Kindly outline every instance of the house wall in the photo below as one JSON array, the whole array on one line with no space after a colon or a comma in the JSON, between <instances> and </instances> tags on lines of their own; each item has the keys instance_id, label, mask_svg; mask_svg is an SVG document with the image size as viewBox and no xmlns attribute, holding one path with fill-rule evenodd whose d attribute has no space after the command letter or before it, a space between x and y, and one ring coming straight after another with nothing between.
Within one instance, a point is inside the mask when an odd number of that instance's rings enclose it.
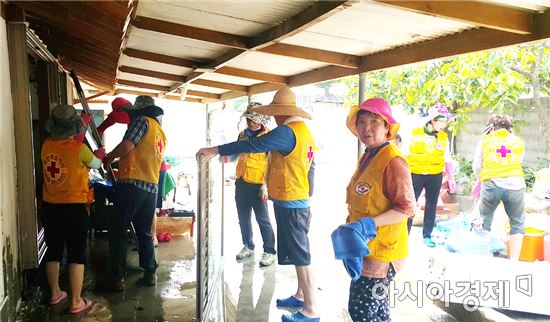
<instances>
[{"instance_id":1,"label":"house wall","mask_svg":"<svg viewBox=\"0 0 550 322\"><path fill-rule=\"evenodd\" d=\"M12 321L15 317L16 308L20 299L21 289L21 272L19 262L19 241L17 232L16 181L16 169L12 98L11 94L6 27L6 22L3 16L0 20L0 67L0 114L0 246L2 253L2 260L0 264L0 270L2 274L0 281L0 321Z\"/></svg>"},{"instance_id":2,"label":"house wall","mask_svg":"<svg viewBox=\"0 0 550 322\"><path fill-rule=\"evenodd\" d=\"M544 150L543 141L541 137L540 132L537 113L533 110L512 115L516 120L520 120L524 122L515 133L525 141L525 155L523 165L532 167L536 165L539 158L544 157ZM467 160L472 160L475 148L480 138L482 131L485 127L488 117L491 113L486 109L471 112L471 121L466 129L460 132L456 138L456 153L461 157ZM550 122L550 97L542 97L542 103L543 107L546 111L546 119ZM521 104L528 107L531 106L530 100L521 100Z\"/></svg>"}]
</instances>

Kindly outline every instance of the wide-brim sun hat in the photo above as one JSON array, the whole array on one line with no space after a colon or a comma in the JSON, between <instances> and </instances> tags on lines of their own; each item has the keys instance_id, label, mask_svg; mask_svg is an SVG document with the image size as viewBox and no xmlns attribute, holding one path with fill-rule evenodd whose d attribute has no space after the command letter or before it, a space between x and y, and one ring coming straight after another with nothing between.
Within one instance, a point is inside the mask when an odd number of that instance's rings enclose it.
<instances>
[{"instance_id":1,"label":"wide-brim sun hat","mask_svg":"<svg viewBox=\"0 0 550 322\"><path fill-rule=\"evenodd\" d=\"M308 119L312 119L312 116L308 113L300 108L296 104L296 97L294 93L290 88L285 86L278 90L275 95L271 104L258 107L254 109L255 113L273 116L295 116L302 117Z\"/></svg>"},{"instance_id":2,"label":"wide-brim sun hat","mask_svg":"<svg viewBox=\"0 0 550 322\"><path fill-rule=\"evenodd\" d=\"M389 127L388 140L392 140L395 138L400 127L400 125L395 119L392 114L392 110L390 104L381 98L370 98L362 103L361 105L352 107L349 112L347 117L346 124L354 136L359 137L356 124L357 124L357 115L360 110L364 110L378 115L388 123Z\"/></svg>"},{"instance_id":3,"label":"wide-brim sun hat","mask_svg":"<svg viewBox=\"0 0 550 322\"><path fill-rule=\"evenodd\" d=\"M45 126L46 131L50 133L50 136L54 139L63 139L83 133L85 131L85 127L81 118L81 117L73 106L65 104L60 104L55 106L51 113L50 118L46 121Z\"/></svg>"}]
</instances>

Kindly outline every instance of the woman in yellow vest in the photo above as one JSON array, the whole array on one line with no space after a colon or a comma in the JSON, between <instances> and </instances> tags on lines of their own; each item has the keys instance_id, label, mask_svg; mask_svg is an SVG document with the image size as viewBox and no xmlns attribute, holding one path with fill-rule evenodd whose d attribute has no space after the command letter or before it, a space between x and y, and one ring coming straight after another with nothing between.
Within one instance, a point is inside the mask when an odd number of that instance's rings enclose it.
<instances>
[{"instance_id":1,"label":"woman in yellow vest","mask_svg":"<svg viewBox=\"0 0 550 322\"><path fill-rule=\"evenodd\" d=\"M375 296L373 287L383 285L389 290L389 284L402 266L404 260L408 255L408 242L407 219L414 215L415 202L410 171L406 161L397 147L390 141L396 137L399 125L392 116L391 107L386 101L380 98L371 98L362 103L359 107L354 107L350 110L346 124L353 134L366 145L366 149L347 188L347 200L349 213L346 222L354 222L368 217L372 219L376 227L377 236L368 242L369 254L363 258L360 278L351 282L348 308L352 321L385 321L390 320L389 302L387 296Z\"/></svg>"},{"instance_id":2,"label":"woman in yellow vest","mask_svg":"<svg viewBox=\"0 0 550 322\"><path fill-rule=\"evenodd\" d=\"M521 252L524 230L524 192L526 187L521 163L524 155L524 143L522 139L512 134L512 118L508 116L491 115L488 121L488 134L483 136L476 149L472 166L475 174L479 176L481 183L481 201L479 209L482 217L484 230L490 231L495 210L501 201L509 218L511 228L510 233L510 259L518 260Z\"/></svg>"},{"instance_id":3,"label":"woman in yellow vest","mask_svg":"<svg viewBox=\"0 0 550 322\"><path fill-rule=\"evenodd\" d=\"M46 124L46 129L50 134L43 144L41 154L44 178L41 217L45 232L45 240L48 247L45 257L45 264L48 281L51 289L50 305L56 305L67 298L67 293L61 290L59 284L59 267L62 260L65 244L67 248L67 261L69 265L69 276L71 291L71 302L69 313L76 314L91 309L92 301L81 297L84 269L88 215L87 206L89 191L88 172L90 168L98 169L101 165L101 161L94 154L102 158L105 153L102 148L93 154L87 146L74 138L84 132L85 128L80 117L71 105L57 105L52 111L51 117Z\"/></svg>"},{"instance_id":4,"label":"woman in yellow vest","mask_svg":"<svg viewBox=\"0 0 550 322\"><path fill-rule=\"evenodd\" d=\"M315 141L304 119L311 119L311 115L300 108L296 104L296 96L290 88L283 87L276 92L271 104L255 108L255 113L273 116L278 126L267 134L246 141L240 140L219 146L202 148L197 153L197 157L202 158L218 154L225 156L233 155L239 153L258 153L271 151L271 158L268 167L267 185L269 198L273 203L274 210L277 227L277 259L279 265L294 265L296 270L298 286L295 293L289 297L276 300L276 306L281 307L292 307L301 309L291 314L282 316L282 322L316 322L320 321L316 300L316 288L314 282L314 274L311 268L311 258L308 235L312 216L310 210L310 198L313 193Z\"/></svg>"},{"instance_id":5,"label":"woman in yellow vest","mask_svg":"<svg viewBox=\"0 0 550 322\"><path fill-rule=\"evenodd\" d=\"M268 152L262 152L258 153L241 153L236 168L235 197L243 246L242 250L236 255L236 260L242 260L253 255L255 246L253 239L253 234L251 220L251 214L253 209L259 226L263 241L263 253L259 265L263 267L271 265L275 260L275 239L274 232L269 217L267 202L268 195L265 181L265 177L269 156ZM262 104L253 102L249 104L248 108L242 116L246 120L247 128L240 132L238 140L246 140L261 136L268 133L267 125L269 121L269 116L259 114L255 113L253 108Z\"/></svg>"},{"instance_id":6,"label":"woman in yellow vest","mask_svg":"<svg viewBox=\"0 0 550 322\"><path fill-rule=\"evenodd\" d=\"M412 175L412 179L416 201L425 188L425 205L423 223L423 236L425 245L429 247L435 247L436 245L431 236L435 223L436 209L443 178L443 171L446 171L450 192L454 192L456 185L454 179L453 167L447 147L448 135L444 130L450 120L453 116L449 112L447 107L439 103L429 109L427 118L428 122L422 127L413 129L409 154L407 159ZM408 225L409 233L412 225L412 218L409 218Z\"/></svg>"}]
</instances>

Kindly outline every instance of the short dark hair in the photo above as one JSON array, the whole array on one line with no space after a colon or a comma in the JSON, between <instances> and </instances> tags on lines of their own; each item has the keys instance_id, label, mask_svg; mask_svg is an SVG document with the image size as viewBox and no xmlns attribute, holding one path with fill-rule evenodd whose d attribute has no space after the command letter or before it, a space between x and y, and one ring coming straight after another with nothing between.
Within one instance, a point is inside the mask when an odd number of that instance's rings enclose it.
<instances>
[{"instance_id":1,"label":"short dark hair","mask_svg":"<svg viewBox=\"0 0 550 322\"><path fill-rule=\"evenodd\" d=\"M513 121L512 117L508 115L503 115L493 114L488 117L487 125L493 124L495 130L502 129L506 129L507 131L511 131L512 129Z\"/></svg>"}]
</instances>

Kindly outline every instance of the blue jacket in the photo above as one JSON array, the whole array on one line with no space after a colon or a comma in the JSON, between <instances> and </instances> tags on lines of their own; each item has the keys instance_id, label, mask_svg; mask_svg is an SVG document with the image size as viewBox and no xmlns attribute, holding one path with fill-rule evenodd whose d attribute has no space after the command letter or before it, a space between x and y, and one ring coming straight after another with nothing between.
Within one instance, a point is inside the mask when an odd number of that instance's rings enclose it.
<instances>
[{"instance_id":1,"label":"blue jacket","mask_svg":"<svg viewBox=\"0 0 550 322\"><path fill-rule=\"evenodd\" d=\"M347 271L354 282L360 278L363 264L363 257L369 255L370 251L367 244L372 238L376 237L376 227L374 221L371 217L366 217L359 220L341 225L337 229L333 231L331 235L333 247L336 259L340 259L342 260Z\"/></svg>"}]
</instances>

